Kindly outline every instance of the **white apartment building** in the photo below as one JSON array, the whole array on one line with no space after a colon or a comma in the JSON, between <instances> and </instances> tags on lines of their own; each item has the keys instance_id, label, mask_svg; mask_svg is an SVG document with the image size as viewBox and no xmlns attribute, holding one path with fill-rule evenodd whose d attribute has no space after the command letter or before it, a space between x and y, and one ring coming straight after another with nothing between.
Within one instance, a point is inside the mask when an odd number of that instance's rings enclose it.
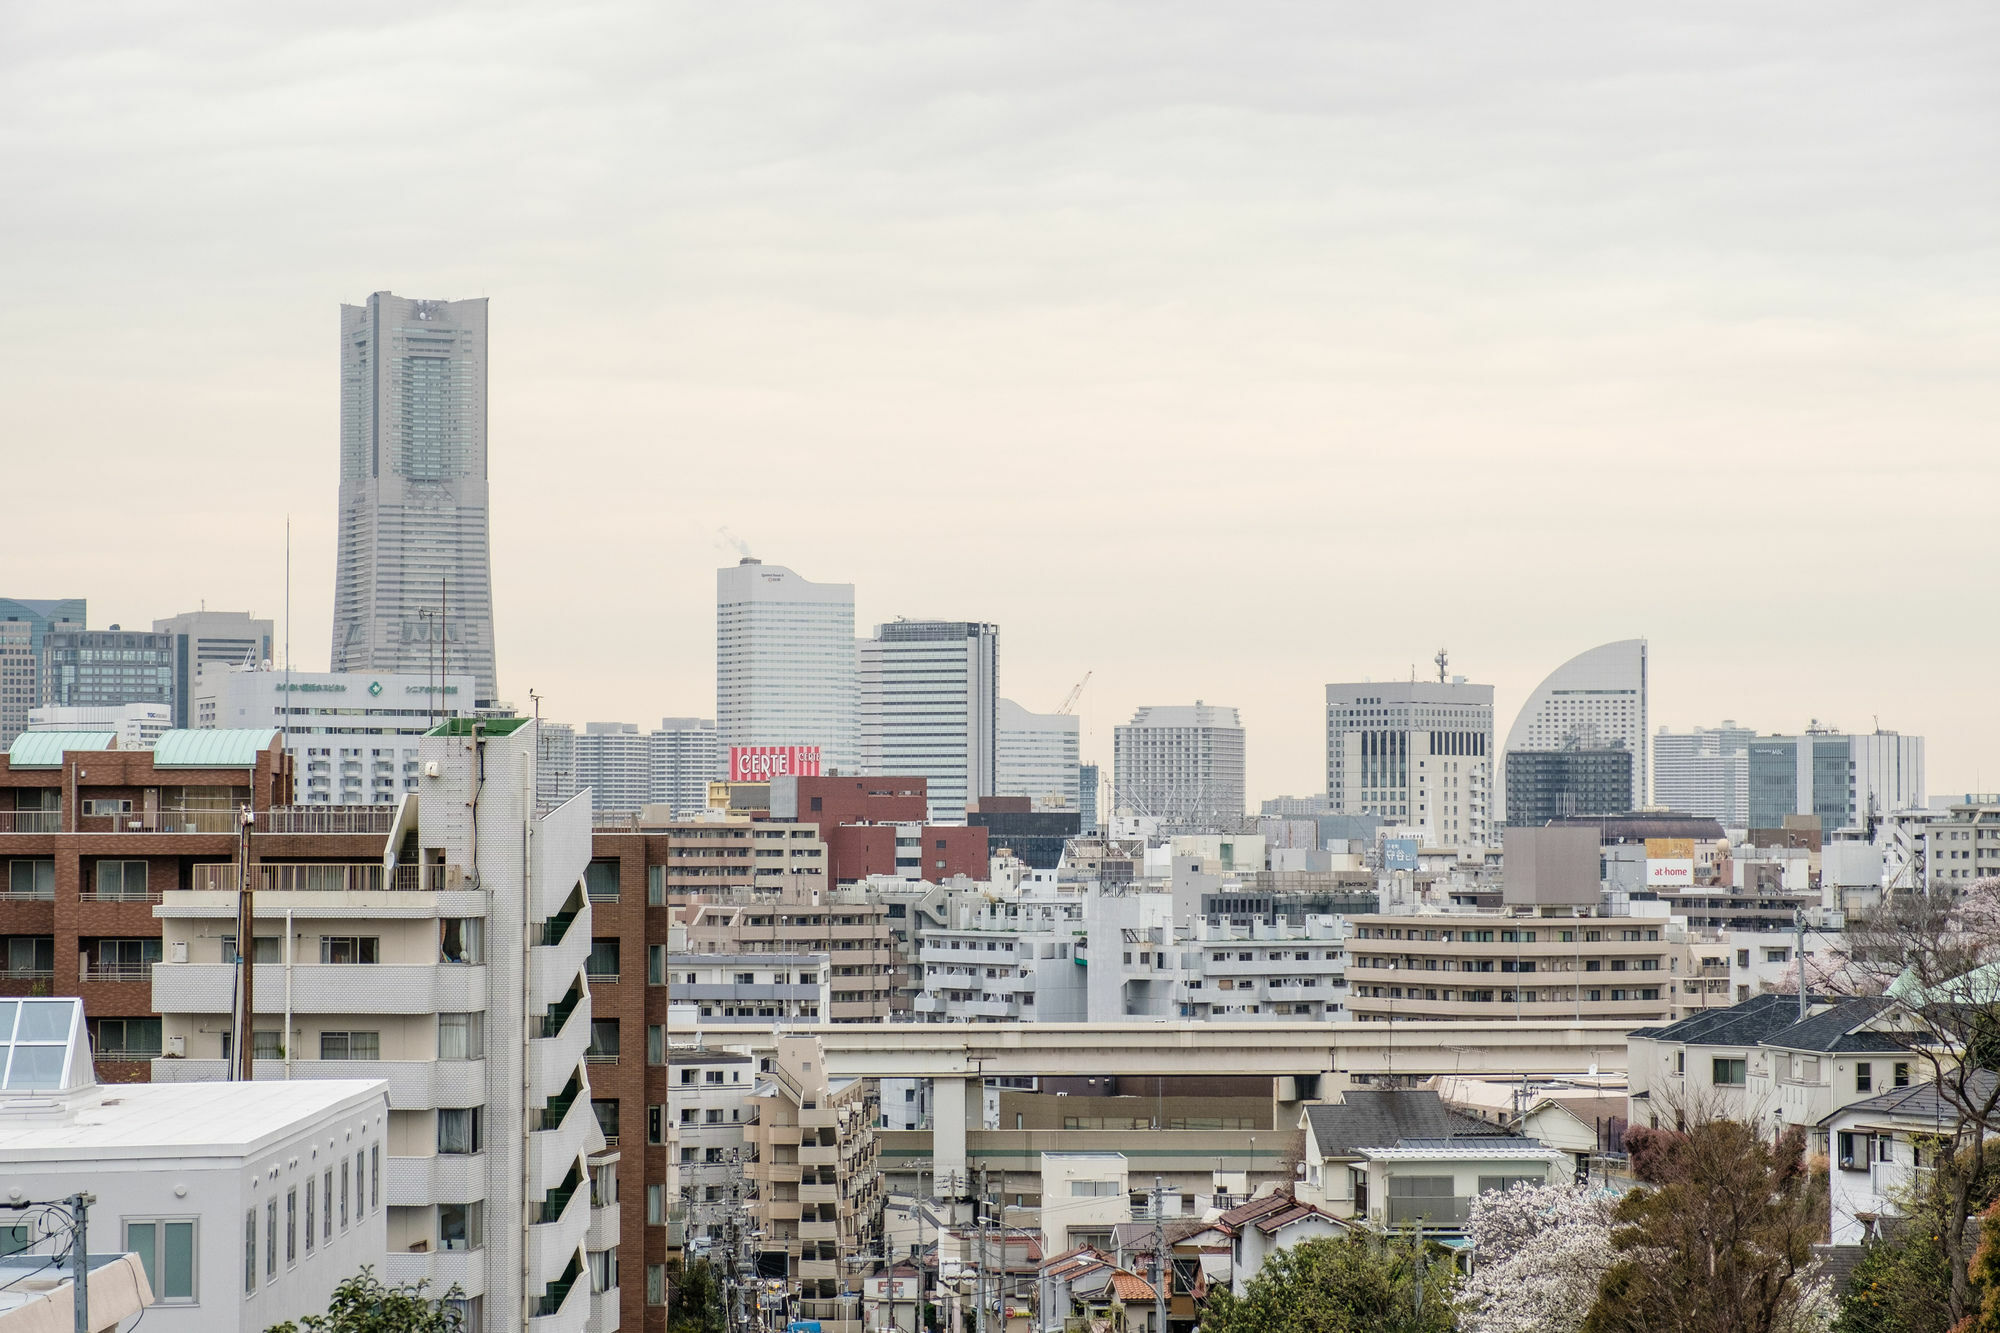
<instances>
[{"instance_id":1,"label":"white apartment building","mask_svg":"<svg viewBox=\"0 0 2000 1333\"><path fill-rule=\"evenodd\" d=\"M1029 797L1037 810L1080 810L1080 720L1073 715L1033 713L1014 701L1002 698L996 704L996 769L993 795Z\"/></svg>"},{"instance_id":2,"label":"white apartment building","mask_svg":"<svg viewBox=\"0 0 2000 1333\"><path fill-rule=\"evenodd\" d=\"M27 731L95 732L107 731L116 733L120 750L152 749L161 735L175 726L173 709L161 704L136 703L112 706L59 706L39 707L29 710Z\"/></svg>"},{"instance_id":3,"label":"white apartment building","mask_svg":"<svg viewBox=\"0 0 2000 1333\"><path fill-rule=\"evenodd\" d=\"M276 728L284 733L286 750L294 759L296 805L393 805L418 788L421 739L440 719L460 716L468 707L476 684L472 675L447 676L440 696L437 678L414 674L312 673L210 666L199 674L192 703L194 729Z\"/></svg>"},{"instance_id":4,"label":"white apartment building","mask_svg":"<svg viewBox=\"0 0 2000 1333\"><path fill-rule=\"evenodd\" d=\"M678 1167L685 1197L686 1245L691 1252L703 1253L721 1242L745 1177L744 1129L750 1118L749 1098L755 1094L758 1066L752 1055L721 1049L676 1047L667 1053L668 1115L676 1127ZM647 1206L649 1226L657 1211L682 1209L683 1199L665 1195L664 1186L649 1184Z\"/></svg>"},{"instance_id":5,"label":"white apartment building","mask_svg":"<svg viewBox=\"0 0 2000 1333\"><path fill-rule=\"evenodd\" d=\"M1493 713L1493 688L1456 677L1448 682L1369 682L1326 685L1326 747L1327 803L1333 814L1377 816L1387 823L1422 829L1425 842L1438 848L1491 845L1496 815Z\"/></svg>"},{"instance_id":6,"label":"white apartment building","mask_svg":"<svg viewBox=\"0 0 2000 1333\"><path fill-rule=\"evenodd\" d=\"M1755 729L1739 727L1728 719L1717 728L1697 727L1688 732L1672 732L1663 726L1652 738L1653 802L1670 810L1713 818L1731 830L1749 828L1749 770L1747 752Z\"/></svg>"},{"instance_id":7,"label":"white apartment building","mask_svg":"<svg viewBox=\"0 0 2000 1333\"><path fill-rule=\"evenodd\" d=\"M471 1307L471 1328L495 1333L583 1333L617 1326L617 1208L585 1060L593 1032L586 963L593 943L585 875L591 856L590 809L581 799L538 814L535 797L535 723L515 719L453 719L422 739L420 789L372 834L354 833L355 860L287 866L281 855L262 855L263 884L255 899L255 1071L258 1079L374 1078L390 1088L381 1189L388 1223L384 1278L462 1287ZM236 976L235 897L227 864L159 904L164 961L152 969L153 1007L161 1016L166 1055L152 1064L155 1083L201 1082L226 1077Z\"/></svg>"},{"instance_id":8,"label":"white apartment building","mask_svg":"<svg viewBox=\"0 0 2000 1333\"><path fill-rule=\"evenodd\" d=\"M692 817L706 811L708 803L708 783L725 773L726 756L720 745L716 724L712 719L689 717L664 717L658 729L648 735L650 804L667 806L676 817Z\"/></svg>"},{"instance_id":9,"label":"white apartment building","mask_svg":"<svg viewBox=\"0 0 2000 1333\"><path fill-rule=\"evenodd\" d=\"M913 1002L918 1022L1081 1022L1090 1020L1088 984L1089 930L1085 920L1086 897L1079 893L1049 893L990 904L951 929L922 929L918 948L924 986Z\"/></svg>"},{"instance_id":10,"label":"white apartment building","mask_svg":"<svg viewBox=\"0 0 2000 1333\"><path fill-rule=\"evenodd\" d=\"M1158 819L1163 827L1221 830L1233 829L1243 820L1245 809L1245 734L1236 708L1206 705L1198 699L1193 706L1152 706L1139 708L1129 723L1114 728L1114 814Z\"/></svg>"},{"instance_id":11,"label":"white apartment building","mask_svg":"<svg viewBox=\"0 0 2000 1333\"><path fill-rule=\"evenodd\" d=\"M389 1106L386 1087L378 1077L239 1085L221 1083L96 1085L81 1000L70 998L0 1000L0 1198L49 1202L83 1191L97 1196L88 1216L92 1252L137 1253L155 1300L143 1313L148 1328L173 1333L260 1333L274 1324L324 1312L334 1288L366 1265L380 1266L387 1246ZM67 1219L41 1210L0 1212L0 1250L55 1256L63 1252Z\"/></svg>"},{"instance_id":12,"label":"white apartment building","mask_svg":"<svg viewBox=\"0 0 2000 1333\"><path fill-rule=\"evenodd\" d=\"M1507 735L1503 752L1622 748L1632 754L1632 798L1636 806L1649 801L1648 649L1645 639L1627 639L1597 646L1563 663L1537 686L1523 705Z\"/></svg>"},{"instance_id":13,"label":"white apartment building","mask_svg":"<svg viewBox=\"0 0 2000 1333\"><path fill-rule=\"evenodd\" d=\"M770 1024L788 1022L818 1023L831 1013L830 954L758 952L729 954L701 953L669 953L666 963L675 1005L691 1007L698 1022Z\"/></svg>"},{"instance_id":14,"label":"white apartment building","mask_svg":"<svg viewBox=\"0 0 2000 1333\"><path fill-rule=\"evenodd\" d=\"M717 743L723 753L736 746L819 745L823 772L855 773L858 751L853 584L816 584L787 569L746 556L738 565L717 570Z\"/></svg>"},{"instance_id":15,"label":"white apartment building","mask_svg":"<svg viewBox=\"0 0 2000 1333\"><path fill-rule=\"evenodd\" d=\"M2000 794L1973 794L1951 804L1944 816L1921 828L1926 889L1961 889L1980 879L2000 877Z\"/></svg>"},{"instance_id":16,"label":"white apartment building","mask_svg":"<svg viewBox=\"0 0 2000 1333\"><path fill-rule=\"evenodd\" d=\"M651 777L648 738L640 732L636 724L612 722L591 722L573 739L577 790L590 790L594 812L636 812L650 801Z\"/></svg>"},{"instance_id":17,"label":"white apartment building","mask_svg":"<svg viewBox=\"0 0 2000 1333\"><path fill-rule=\"evenodd\" d=\"M361 306L341 306L340 426L337 567L330 666L337 672L436 673L441 650L445 669L467 671L476 679L476 701L483 706L497 699L490 561L487 434L487 300L413 300L377 291Z\"/></svg>"},{"instance_id":18,"label":"white apartment building","mask_svg":"<svg viewBox=\"0 0 2000 1333\"><path fill-rule=\"evenodd\" d=\"M860 761L862 773L926 778L931 823L964 824L969 802L996 790L997 625L974 622L900 620L877 626L874 637L857 643Z\"/></svg>"}]
</instances>

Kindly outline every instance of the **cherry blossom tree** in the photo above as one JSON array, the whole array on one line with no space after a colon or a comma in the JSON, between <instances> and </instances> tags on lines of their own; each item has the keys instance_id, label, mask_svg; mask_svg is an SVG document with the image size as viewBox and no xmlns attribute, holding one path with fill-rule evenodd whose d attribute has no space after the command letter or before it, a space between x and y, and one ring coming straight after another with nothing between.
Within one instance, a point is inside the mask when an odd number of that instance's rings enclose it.
<instances>
[{"instance_id":1,"label":"cherry blossom tree","mask_svg":"<svg viewBox=\"0 0 2000 1333\"><path fill-rule=\"evenodd\" d=\"M1617 1259L1611 1243L1613 1196L1604 1191L1560 1183L1541 1187L1525 1185L1482 1194L1473 1202L1469 1224L1475 1267L1461 1294L1461 1323L1464 1333L1574 1333L1596 1300L1600 1279Z\"/></svg>"}]
</instances>

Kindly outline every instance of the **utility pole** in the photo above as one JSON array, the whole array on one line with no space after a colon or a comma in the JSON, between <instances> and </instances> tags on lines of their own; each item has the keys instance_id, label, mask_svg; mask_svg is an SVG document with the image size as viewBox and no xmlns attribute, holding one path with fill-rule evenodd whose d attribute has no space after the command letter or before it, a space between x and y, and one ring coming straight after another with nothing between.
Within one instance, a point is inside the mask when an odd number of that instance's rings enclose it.
<instances>
[{"instance_id":1,"label":"utility pole","mask_svg":"<svg viewBox=\"0 0 2000 1333\"><path fill-rule=\"evenodd\" d=\"M974 1273L975 1333L987 1333L986 1291L987 1243L987 1170L982 1166L980 1173L980 1184L975 1203L976 1211L976 1238L977 1250Z\"/></svg>"},{"instance_id":2,"label":"utility pole","mask_svg":"<svg viewBox=\"0 0 2000 1333\"><path fill-rule=\"evenodd\" d=\"M87 1213L89 1204L95 1202L95 1195L80 1192L67 1200L71 1207L74 1226L71 1255L71 1265L73 1289L74 1333L91 1333L88 1311L88 1256Z\"/></svg>"},{"instance_id":3,"label":"utility pole","mask_svg":"<svg viewBox=\"0 0 2000 1333\"><path fill-rule=\"evenodd\" d=\"M1797 999L1798 1021L1804 1022L1808 1015L1808 1006L1803 914L1802 910L1795 908L1795 959L1798 972L1798 994Z\"/></svg>"},{"instance_id":4,"label":"utility pole","mask_svg":"<svg viewBox=\"0 0 2000 1333\"><path fill-rule=\"evenodd\" d=\"M1154 1233L1154 1255L1153 1272L1155 1292L1155 1333L1167 1333L1168 1310L1167 1275L1172 1270L1166 1256L1162 1177L1156 1174L1153 1193Z\"/></svg>"},{"instance_id":5,"label":"utility pole","mask_svg":"<svg viewBox=\"0 0 2000 1333\"><path fill-rule=\"evenodd\" d=\"M237 978L238 989L232 1057L232 1081L252 1081L254 1077L254 1019L255 1015L253 962L254 948L254 898L250 857L254 814L249 806L240 809L238 860L239 871L236 930Z\"/></svg>"}]
</instances>

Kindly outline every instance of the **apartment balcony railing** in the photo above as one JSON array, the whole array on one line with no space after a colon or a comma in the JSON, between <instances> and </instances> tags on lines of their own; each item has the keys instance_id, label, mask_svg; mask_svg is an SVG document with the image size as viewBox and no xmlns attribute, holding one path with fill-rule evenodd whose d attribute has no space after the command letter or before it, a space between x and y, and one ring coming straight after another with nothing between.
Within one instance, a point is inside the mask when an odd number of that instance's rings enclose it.
<instances>
[{"instance_id":1,"label":"apartment balcony railing","mask_svg":"<svg viewBox=\"0 0 2000 1333\"><path fill-rule=\"evenodd\" d=\"M0 810L0 834L15 833L24 834L53 833L62 831L60 811L12 810Z\"/></svg>"},{"instance_id":2,"label":"apartment balcony railing","mask_svg":"<svg viewBox=\"0 0 2000 1333\"><path fill-rule=\"evenodd\" d=\"M54 975L53 968L23 967L0 967L0 981L29 981L52 980Z\"/></svg>"},{"instance_id":3,"label":"apartment balcony railing","mask_svg":"<svg viewBox=\"0 0 2000 1333\"><path fill-rule=\"evenodd\" d=\"M582 1272L580 1264L573 1258L561 1276L547 1286L545 1293L538 1302L534 1313L536 1317L548 1317L557 1314L562 1308L572 1288L577 1284Z\"/></svg>"},{"instance_id":4,"label":"apartment balcony railing","mask_svg":"<svg viewBox=\"0 0 2000 1333\"><path fill-rule=\"evenodd\" d=\"M1392 1197L1387 1200L1387 1221L1391 1227L1414 1226L1420 1223L1430 1227L1463 1227L1468 1220L1472 1199L1464 1197L1441 1198L1437 1197L1403 1198Z\"/></svg>"},{"instance_id":5,"label":"apartment balcony railing","mask_svg":"<svg viewBox=\"0 0 2000 1333\"><path fill-rule=\"evenodd\" d=\"M378 804L296 806L274 808L262 813L258 818L259 831L280 834L322 834L335 833L386 834L392 827L399 805L395 803Z\"/></svg>"},{"instance_id":6,"label":"apartment balcony railing","mask_svg":"<svg viewBox=\"0 0 2000 1333\"><path fill-rule=\"evenodd\" d=\"M54 883L25 887L18 887L0 883L0 901L54 901Z\"/></svg>"},{"instance_id":7,"label":"apartment balcony railing","mask_svg":"<svg viewBox=\"0 0 2000 1333\"><path fill-rule=\"evenodd\" d=\"M421 864L398 865L392 871L378 862L331 863L302 863L268 862L255 865L255 892L350 892L417 891L424 887ZM234 862L195 865L193 888L202 891L235 891L239 883L239 869Z\"/></svg>"},{"instance_id":8,"label":"apartment balcony railing","mask_svg":"<svg viewBox=\"0 0 2000 1333\"><path fill-rule=\"evenodd\" d=\"M156 891L130 891L122 889L107 891L100 891L93 888L80 891L79 901L89 903L116 903L120 902L157 904L163 901L163 894Z\"/></svg>"},{"instance_id":9,"label":"apartment balcony railing","mask_svg":"<svg viewBox=\"0 0 2000 1333\"><path fill-rule=\"evenodd\" d=\"M117 963L106 963L85 961L80 970L80 980L87 982L143 982L151 980L155 962Z\"/></svg>"}]
</instances>

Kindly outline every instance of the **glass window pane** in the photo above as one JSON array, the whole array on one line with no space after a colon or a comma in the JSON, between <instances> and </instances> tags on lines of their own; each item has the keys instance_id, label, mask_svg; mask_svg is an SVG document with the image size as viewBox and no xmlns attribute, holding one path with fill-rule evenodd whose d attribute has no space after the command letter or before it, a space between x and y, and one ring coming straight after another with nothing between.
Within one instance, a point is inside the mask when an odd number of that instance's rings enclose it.
<instances>
[{"instance_id":1,"label":"glass window pane","mask_svg":"<svg viewBox=\"0 0 2000 1333\"><path fill-rule=\"evenodd\" d=\"M16 1041L67 1041L71 1018L76 1006L72 1001L47 1001L25 1000L20 1002L21 1012L19 1026L15 1036Z\"/></svg>"},{"instance_id":2,"label":"glass window pane","mask_svg":"<svg viewBox=\"0 0 2000 1333\"><path fill-rule=\"evenodd\" d=\"M12 1062L6 1078L5 1086L11 1089L41 1089L58 1087L61 1082L63 1067L68 1050L67 1046L17 1046L13 1050Z\"/></svg>"},{"instance_id":3,"label":"glass window pane","mask_svg":"<svg viewBox=\"0 0 2000 1333\"><path fill-rule=\"evenodd\" d=\"M135 1222L126 1224L125 1247L127 1251L137 1254L151 1286L156 1294L161 1294L160 1277L156 1264L156 1224L151 1222Z\"/></svg>"},{"instance_id":4,"label":"glass window pane","mask_svg":"<svg viewBox=\"0 0 2000 1333\"><path fill-rule=\"evenodd\" d=\"M163 1265L165 1286L162 1298L189 1300L195 1299L195 1223L190 1221L164 1223Z\"/></svg>"}]
</instances>

